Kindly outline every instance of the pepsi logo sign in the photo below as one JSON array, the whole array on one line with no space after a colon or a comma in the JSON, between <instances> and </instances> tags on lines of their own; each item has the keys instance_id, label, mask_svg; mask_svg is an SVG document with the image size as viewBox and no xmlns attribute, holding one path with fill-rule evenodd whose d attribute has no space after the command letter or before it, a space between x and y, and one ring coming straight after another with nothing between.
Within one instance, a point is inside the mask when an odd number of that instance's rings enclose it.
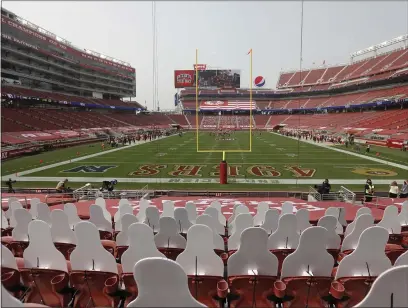
<instances>
[{"instance_id":1,"label":"pepsi logo sign","mask_svg":"<svg viewBox=\"0 0 408 308\"><path fill-rule=\"evenodd\" d=\"M264 77L262 76L258 76L254 79L254 83L256 87L262 87L265 85L265 81L266 82Z\"/></svg>"},{"instance_id":2,"label":"pepsi logo sign","mask_svg":"<svg viewBox=\"0 0 408 308\"><path fill-rule=\"evenodd\" d=\"M222 105L225 103L222 101L207 101L203 104L207 105L216 106Z\"/></svg>"}]
</instances>

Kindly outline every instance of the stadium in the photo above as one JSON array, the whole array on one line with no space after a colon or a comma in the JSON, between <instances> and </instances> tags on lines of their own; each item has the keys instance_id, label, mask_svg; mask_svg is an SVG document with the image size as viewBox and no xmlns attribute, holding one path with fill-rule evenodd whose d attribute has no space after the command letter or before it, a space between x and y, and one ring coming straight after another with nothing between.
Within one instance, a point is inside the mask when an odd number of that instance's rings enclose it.
<instances>
[{"instance_id":1,"label":"stadium","mask_svg":"<svg viewBox=\"0 0 408 308\"><path fill-rule=\"evenodd\" d=\"M212 63L202 64L201 59L216 59L216 53L200 48L192 49L191 63L165 72L172 80L171 109L163 108L161 83L156 26L156 5L153 1L153 99L141 103L146 87L136 87L147 78L130 60L123 61L69 41L2 6L1 56L2 307L372 307L408 307L408 34L394 36L342 57L344 64L337 64L321 59L309 67L303 66L302 42L299 68L273 70L277 83L269 88L269 79L253 65L262 51L256 48L241 51L240 61L220 67ZM96 44L96 36L88 40L89 48ZM303 0L301 6L303 36Z\"/></svg>"}]
</instances>

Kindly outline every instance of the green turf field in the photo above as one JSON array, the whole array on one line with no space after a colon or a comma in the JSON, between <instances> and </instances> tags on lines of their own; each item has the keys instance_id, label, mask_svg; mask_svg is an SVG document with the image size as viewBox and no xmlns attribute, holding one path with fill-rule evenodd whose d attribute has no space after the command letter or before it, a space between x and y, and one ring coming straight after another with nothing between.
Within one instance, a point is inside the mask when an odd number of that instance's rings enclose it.
<instances>
[{"instance_id":1,"label":"green turf field","mask_svg":"<svg viewBox=\"0 0 408 308\"><path fill-rule=\"evenodd\" d=\"M197 153L197 136L191 132L180 137L174 136L144 144L122 148L112 152L110 148L102 150L99 144L81 146L49 152L38 155L11 160L2 163L2 176L16 175L20 186L26 182L31 187L37 183L49 183L49 187L55 186L55 182L68 177L71 183L97 183L103 179L118 179L127 188L138 188L146 182L152 187L158 186L163 189L213 189L218 187L219 172L218 167L223 153ZM400 166L391 166L392 160L379 162L369 160L364 157L358 157L266 132L255 132L252 137L252 153L227 153L226 157L229 165L229 185L223 189L249 190L261 188L266 191L271 187L278 187L282 190L293 189L299 184L307 185L318 184L321 179L329 178L334 184L355 185L362 185L368 176L379 184L386 184L395 179L399 180L408 178L408 161L401 158L397 159ZM222 150L249 150L249 132L239 132L231 134L231 140L218 140L208 132L199 132L199 144L211 149ZM394 152L390 152L390 159L394 159ZM386 159L388 153L384 153L382 158ZM93 154L99 155L92 157L86 157Z\"/></svg>"}]
</instances>

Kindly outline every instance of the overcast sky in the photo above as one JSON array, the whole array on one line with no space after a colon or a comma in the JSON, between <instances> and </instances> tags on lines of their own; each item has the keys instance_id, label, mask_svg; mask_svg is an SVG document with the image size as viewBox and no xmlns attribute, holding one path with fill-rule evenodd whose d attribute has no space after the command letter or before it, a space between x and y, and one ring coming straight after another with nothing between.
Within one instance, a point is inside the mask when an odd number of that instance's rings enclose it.
<instances>
[{"instance_id":1,"label":"overcast sky","mask_svg":"<svg viewBox=\"0 0 408 308\"><path fill-rule=\"evenodd\" d=\"M281 69L299 69L300 47L300 30L301 2L296 1L282 2L275 1L254 2L200 2L187 1L183 2L156 2L156 17L158 30L159 98L161 109L174 109L174 69L192 69L195 58L195 49L199 48L199 62L214 67L234 69L241 69L241 87L249 87L249 60L247 53L249 49L253 48L253 76L261 75L266 77L266 88L275 88L276 83ZM93 50L130 63L136 69L137 87L137 100L151 108L153 95L152 68L152 2L87 2L83 1L71 2L18 2L2 1L3 7L28 20L70 41L77 46ZM348 62L350 53L407 33L408 23L408 1L350 1L340 2L328 1L304 2L303 66L307 67L321 65L324 59L327 65Z\"/></svg>"}]
</instances>

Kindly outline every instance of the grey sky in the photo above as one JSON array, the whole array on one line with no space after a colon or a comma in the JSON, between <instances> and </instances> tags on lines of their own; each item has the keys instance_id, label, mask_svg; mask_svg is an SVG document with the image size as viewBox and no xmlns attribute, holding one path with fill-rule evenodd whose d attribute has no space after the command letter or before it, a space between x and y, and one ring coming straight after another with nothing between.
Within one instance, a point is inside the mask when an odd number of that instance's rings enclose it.
<instances>
[{"instance_id":1,"label":"grey sky","mask_svg":"<svg viewBox=\"0 0 408 308\"><path fill-rule=\"evenodd\" d=\"M195 58L195 49L199 48L199 62L215 67L237 69L241 69L241 87L249 87L249 59L246 52L253 47L253 77L260 75L266 77L266 88L275 88L280 70L299 68L301 3L297 1L283 2L186 2L156 2L158 32L159 86L159 101L162 109L172 109L174 105L174 69L192 69ZM152 2L17 2L3 1L3 7L32 22L70 41L80 47L94 50L130 63L136 68L137 80L137 100L143 104L147 100L147 107L152 108ZM304 67L310 67L314 61L319 66L325 59L327 64L343 63L349 61L349 54L358 50L407 33L408 17L407 1L347 1L343 2L325 1L306 1L304 5L304 30L303 51Z\"/></svg>"}]
</instances>

